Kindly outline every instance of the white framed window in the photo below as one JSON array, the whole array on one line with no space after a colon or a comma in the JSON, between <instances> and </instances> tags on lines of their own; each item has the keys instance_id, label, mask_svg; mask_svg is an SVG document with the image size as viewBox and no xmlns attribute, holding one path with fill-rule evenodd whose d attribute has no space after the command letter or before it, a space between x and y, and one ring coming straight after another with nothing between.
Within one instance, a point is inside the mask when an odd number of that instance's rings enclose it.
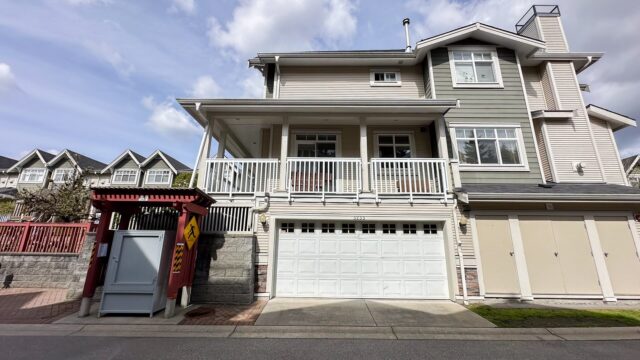
<instances>
[{"instance_id":1,"label":"white framed window","mask_svg":"<svg viewBox=\"0 0 640 360\"><path fill-rule=\"evenodd\" d=\"M167 169L162 170L148 170L146 174L146 184L169 184L171 179L171 171Z\"/></svg>"},{"instance_id":2,"label":"white framed window","mask_svg":"<svg viewBox=\"0 0 640 360\"><path fill-rule=\"evenodd\" d=\"M294 143L292 156L299 157L309 157L313 158L318 157L336 157L340 156L340 139L338 134L334 133L294 133Z\"/></svg>"},{"instance_id":3,"label":"white framed window","mask_svg":"<svg viewBox=\"0 0 640 360\"><path fill-rule=\"evenodd\" d=\"M53 176L53 182L58 184L60 183L64 183L73 177L75 173L75 169L71 168L59 168L54 171Z\"/></svg>"},{"instance_id":4,"label":"white framed window","mask_svg":"<svg viewBox=\"0 0 640 360\"><path fill-rule=\"evenodd\" d=\"M20 175L19 183L42 183L44 180L46 169L44 168L26 168L28 169L23 169Z\"/></svg>"},{"instance_id":5,"label":"white framed window","mask_svg":"<svg viewBox=\"0 0 640 360\"><path fill-rule=\"evenodd\" d=\"M455 87L503 87L498 58L495 48L489 48L483 47L479 48L453 47L449 49L449 55L453 85Z\"/></svg>"},{"instance_id":6,"label":"white framed window","mask_svg":"<svg viewBox=\"0 0 640 360\"><path fill-rule=\"evenodd\" d=\"M490 125L455 125L451 126L452 136L460 164L460 170L512 171L526 171L528 167L520 126Z\"/></svg>"},{"instance_id":7,"label":"white framed window","mask_svg":"<svg viewBox=\"0 0 640 360\"><path fill-rule=\"evenodd\" d=\"M381 133L375 135L376 145L375 149L376 157L383 158L408 158L415 157L415 153L413 137L413 133L394 133L390 134L386 133Z\"/></svg>"},{"instance_id":8,"label":"white framed window","mask_svg":"<svg viewBox=\"0 0 640 360\"><path fill-rule=\"evenodd\" d=\"M401 78L400 71L395 70L373 69L370 72L370 86L401 86Z\"/></svg>"},{"instance_id":9,"label":"white framed window","mask_svg":"<svg viewBox=\"0 0 640 360\"><path fill-rule=\"evenodd\" d=\"M132 169L120 169L115 171L113 176L112 183L115 184L136 184L138 176L138 170Z\"/></svg>"}]
</instances>

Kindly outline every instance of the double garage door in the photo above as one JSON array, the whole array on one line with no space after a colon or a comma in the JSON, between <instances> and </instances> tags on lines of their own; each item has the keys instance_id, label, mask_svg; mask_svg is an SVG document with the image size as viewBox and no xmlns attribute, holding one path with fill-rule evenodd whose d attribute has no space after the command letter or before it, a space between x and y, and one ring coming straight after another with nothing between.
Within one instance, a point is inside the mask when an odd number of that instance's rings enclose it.
<instances>
[{"instance_id":1,"label":"double garage door","mask_svg":"<svg viewBox=\"0 0 640 360\"><path fill-rule=\"evenodd\" d=\"M430 299L448 299L449 295L445 249L441 225L432 223L382 223L338 222L284 222L279 225L276 272L276 296L289 297L375 298Z\"/></svg>"},{"instance_id":2,"label":"double garage door","mask_svg":"<svg viewBox=\"0 0 640 360\"><path fill-rule=\"evenodd\" d=\"M520 294L512 231L519 231L531 289L534 296L557 295L600 296L602 292L593 254L594 249L601 249L615 296L640 296L640 277L632 274L640 274L640 260L632 232L636 229L630 227L628 217L594 217L597 239L590 239L583 217L559 216L520 216L510 221L506 216L476 216L476 225L486 294Z\"/></svg>"}]
</instances>

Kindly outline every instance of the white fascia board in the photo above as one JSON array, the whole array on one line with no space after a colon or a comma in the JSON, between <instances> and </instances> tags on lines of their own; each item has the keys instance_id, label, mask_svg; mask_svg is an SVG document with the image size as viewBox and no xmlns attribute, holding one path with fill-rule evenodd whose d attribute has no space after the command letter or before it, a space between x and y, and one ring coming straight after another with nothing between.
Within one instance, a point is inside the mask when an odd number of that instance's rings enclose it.
<instances>
[{"instance_id":1,"label":"white fascia board","mask_svg":"<svg viewBox=\"0 0 640 360\"><path fill-rule=\"evenodd\" d=\"M558 119L567 119L573 117L574 111L572 110L538 110L531 112L532 119L545 119L549 120Z\"/></svg>"},{"instance_id":2,"label":"white fascia board","mask_svg":"<svg viewBox=\"0 0 640 360\"><path fill-rule=\"evenodd\" d=\"M636 127L636 121L633 119L613 112L596 106L591 104L586 107L588 115L611 123L612 127L614 131L624 127L631 126Z\"/></svg>"},{"instance_id":3,"label":"white fascia board","mask_svg":"<svg viewBox=\"0 0 640 360\"><path fill-rule=\"evenodd\" d=\"M82 170L80 166L79 166L77 162L69 152L67 148L57 155L50 161L45 165L50 166L51 166L56 163L64 156L66 156L74 165L77 168L82 172Z\"/></svg>"},{"instance_id":4,"label":"white fascia board","mask_svg":"<svg viewBox=\"0 0 640 360\"><path fill-rule=\"evenodd\" d=\"M21 159L8 169L5 171L8 173L18 169L25 163L33 158L34 155L37 155L40 160L44 165L45 167L48 165L47 163L38 150L39 149L35 149Z\"/></svg>"},{"instance_id":5,"label":"white fascia board","mask_svg":"<svg viewBox=\"0 0 640 360\"><path fill-rule=\"evenodd\" d=\"M119 156L105 167L100 173L103 174L105 173L112 168L118 163L126 156L130 156L139 167L141 165L137 158L132 154L130 149L128 149L125 151Z\"/></svg>"},{"instance_id":6,"label":"white fascia board","mask_svg":"<svg viewBox=\"0 0 640 360\"><path fill-rule=\"evenodd\" d=\"M162 152L163 151L157 150L139 165L141 166L139 167L144 167L150 163L150 161L154 159L155 157L160 156L161 158L172 171L175 174L179 173L178 172L166 158Z\"/></svg>"}]
</instances>

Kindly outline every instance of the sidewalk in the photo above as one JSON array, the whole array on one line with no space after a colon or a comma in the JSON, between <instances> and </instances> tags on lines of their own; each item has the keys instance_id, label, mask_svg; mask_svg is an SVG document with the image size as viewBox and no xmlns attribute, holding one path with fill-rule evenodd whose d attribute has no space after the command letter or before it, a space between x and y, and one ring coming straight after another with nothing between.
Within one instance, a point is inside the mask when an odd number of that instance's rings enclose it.
<instances>
[{"instance_id":1,"label":"sidewalk","mask_svg":"<svg viewBox=\"0 0 640 360\"><path fill-rule=\"evenodd\" d=\"M50 323L67 315L77 312L79 305L79 301L67 301L66 298L67 289L46 289L10 288L8 289L0 289L0 323L9 324L43 324Z\"/></svg>"},{"instance_id":2,"label":"sidewalk","mask_svg":"<svg viewBox=\"0 0 640 360\"><path fill-rule=\"evenodd\" d=\"M58 324L2 324L0 328L0 336L64 336L169 338L178 337L205 338L265 338L310 339L370 339L393 340L417 339L424 340L471 340L494 341L556 341L607 340L640 340L640 327L616 328L547 328L525 329L489 328L445 328L413 327L351 327L329 326L282 326L204 325L80 325Z\"/></svg>"}]
</instances>

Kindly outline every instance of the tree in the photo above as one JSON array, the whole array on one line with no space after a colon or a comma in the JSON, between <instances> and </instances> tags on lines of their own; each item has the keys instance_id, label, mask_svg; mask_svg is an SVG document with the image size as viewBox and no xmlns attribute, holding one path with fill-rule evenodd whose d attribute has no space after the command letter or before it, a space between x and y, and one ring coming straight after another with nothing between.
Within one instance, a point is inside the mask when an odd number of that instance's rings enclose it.
<instances>
[{"instance_id":1,"label":"tree","mask_svg":"<svg viewBox=\"0 0 640 360\"><path fill-rule=\"evenodd\" d=\"M13 200L1 199L0 200L0 214L12 214L15 206L15 202Z\"/></svg>"},{"instance_id":2,"label":"tree","mask_svg":"<svg viewBox=\"0 0 640 360\"><path fill-rule=\"evenodd\" d=\"M36 189L34 190L24 189L19 192L19 198L23 201L25 213L35 214L37 221L52 221L72 222L88 217L90 193L88 188L84 184L84 177L80 174L74 174L61 184L55 184L50 188Z\"/></svg>"},{"instance_id":3,"label":"tree","mask_svg":"<svg viewBox=\"0 0 640 360\"><path fill-rule=\"evenodd\" d=\"M188 188L192 174L189 172L182 172L175 176L175 177L173 181L172 187L177 188Z\"/></svg>"}]
</instances>

